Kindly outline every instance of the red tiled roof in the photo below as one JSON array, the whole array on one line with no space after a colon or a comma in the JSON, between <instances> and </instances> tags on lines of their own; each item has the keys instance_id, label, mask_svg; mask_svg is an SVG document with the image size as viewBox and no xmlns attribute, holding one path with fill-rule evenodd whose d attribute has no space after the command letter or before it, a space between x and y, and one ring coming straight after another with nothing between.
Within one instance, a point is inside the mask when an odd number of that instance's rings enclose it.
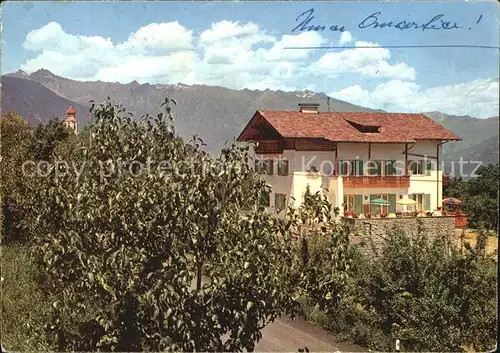
<instances>
[{"instance_id":1,"label":"red tiled roof","mask_svg":"<svg viewBox=\"0 0 500 353\"><path fill-rule=\"evenodd\" d=\"M66 113L67 114L76 114L76 112L75 108L71 105L68 109Z\"/></svg>"},{"instance_id":2,"label":"red tiled roof","mask_svg":"<svg viewBox=\"0 0 500 353\"><path fill-rule=\"evenodd\" d=\"M461 140L461 138L426 116L422 114L415 114L368 112L336 112L304 113L297 111L283 111L261 110L256 112L251 120L238 138L239 141L250 140L252 122L259 116L265 119L282 137L295 138L318 138L338 142L410 143L419 140ZM360 125L379 126L379 133L363 133L353 126L349 121Z\"/></svg>"}]
</instances>

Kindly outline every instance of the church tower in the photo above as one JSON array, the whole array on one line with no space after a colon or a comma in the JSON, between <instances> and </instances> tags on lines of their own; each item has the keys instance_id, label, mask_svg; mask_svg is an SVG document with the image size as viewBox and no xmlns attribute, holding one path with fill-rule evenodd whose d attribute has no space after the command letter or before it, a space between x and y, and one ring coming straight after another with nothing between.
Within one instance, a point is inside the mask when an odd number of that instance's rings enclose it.
<instances>
[{"instance_id":1,"label":"church tower","mask_svg":"<svg viewBox=\"0 0 500 353\"><path fill-rule=\"evenodd\" d=\"M78 133L78 128L76 118L76 112L75 108L71 105L66 112L66 117L64 121L64 124L68 127L72 129L75 135Z\"/></svg>"}]
</instances>

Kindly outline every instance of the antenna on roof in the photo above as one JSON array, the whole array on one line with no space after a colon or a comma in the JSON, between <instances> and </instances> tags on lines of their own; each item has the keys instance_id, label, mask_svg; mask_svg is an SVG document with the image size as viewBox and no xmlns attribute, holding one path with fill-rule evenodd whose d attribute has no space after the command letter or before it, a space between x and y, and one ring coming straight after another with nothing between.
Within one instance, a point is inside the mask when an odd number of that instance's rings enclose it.
<instances>
[{"instance_id":1,"label":"antenna on roof","mask_svg":"<svg viewBox=\"0 0 500 353\"><path fill-rule=\"evenodd\" d=\"M328 112L330 112L330 99L331 99L328 95L327 97L327 102L328 108Z\"/></svg>"}]
</instances>

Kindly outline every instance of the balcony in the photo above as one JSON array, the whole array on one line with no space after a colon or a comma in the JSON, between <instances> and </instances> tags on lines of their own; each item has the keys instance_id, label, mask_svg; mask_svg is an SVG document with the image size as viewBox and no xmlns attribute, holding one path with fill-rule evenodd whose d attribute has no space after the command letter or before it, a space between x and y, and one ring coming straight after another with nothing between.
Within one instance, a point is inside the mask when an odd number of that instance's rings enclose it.
<instances>
[{"instance_id":1,"label":"balcony","mask_svg":"<svg viewBox=\"0 0 500 353\"><path fill-rule=\"evenodd\" d=\"M271 154L282 153L283 151L283 140L267 140L263 141L258 141L255 151L258 154Z\"/></svg>"},{"instance_id":2,"label":"balcony","mask_svg":"<svg viewBox=\"0 0 500 353\"><path fill-rule=\"evenodd\" d=\"M343 184L344 188L408 188L410 185L410 176L343 176Z\"/></svg>"}]
</instances>

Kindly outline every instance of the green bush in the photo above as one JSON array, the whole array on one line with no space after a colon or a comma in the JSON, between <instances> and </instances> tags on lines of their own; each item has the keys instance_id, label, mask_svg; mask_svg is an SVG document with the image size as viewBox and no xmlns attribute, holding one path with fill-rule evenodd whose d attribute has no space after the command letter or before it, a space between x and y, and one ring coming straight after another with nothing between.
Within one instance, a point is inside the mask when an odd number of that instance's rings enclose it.
<instances>
[{"instance_id":1,"label":"green bush","mask_svg":"<svg viewBox=\"0 0 500 353\"><path fill-rule=\"evenodd\" d=\"M36 267L25 247L14 245L1 245L1 269L2 279L1 286L2 300L0 342L9 351L47 351L53 349L44 338L34 335L32 328L43 324L48 317L47 308L51 303L43 294L37 284Z\"/></svg>"},{"instance_id":2,"label":"green bush","mask_svg":"<svg viewBox=\"0 0 500 353\"><path fill-rule=\"evenodd\" d=\"M151 350L222 351L252 350L262 328L284 312L293 313L296 307L296 298L304 292L323 303L330 303L341 289L347 264L344 248L348 233L339 233L330 221L322 220L319 232L326 237L326 258L319 267L312 263L304 267L292 238L292 234L302 234L301 214L291 210L282 218L276 218L261 205L260 194L268 189L264 180L254 173L250 163L249 146L230 145L216 159L201 151L202 141L196 138L187 143L176 135L171 114L171 100L166 99L163 113L134 120L121 108L107 102L94 111L89 143L73 150L66 158L83 168L80 175L70 172L62 173L56 164L47 170L48 177L39 178L29 219L34 252L37 256L44 291L55 297L46 325L39 326L37 331L59 350L108 350L131 351ZM322 211L329 210L328 203L321 203ZM135 170L140 164L148 170ZM63 162L56 155L53 162Z\"/></svg>"},{"instance_id":3,"label":"green bush","mask_svg":"<svg viewBox=\"0 0 500 353\"><path fill-rule=\"evenodd\" d=\"M374 259L359 254L355 256L348 289L340 305L329 312L327 316L308 311L308 317L318 322L331 331L337 333L361 345L380 351L394 350L395 339L401 340L401 349L408 351L454 351L471 350L484 351L494 348L497 329L496 306L496 274L493 267L497 265L486 255L484 247L485 243L483 234L475 249L468 247L462 252L448 248L445 242L441 239L430 240L420 235L413 238L399 232L391 234L387 246L380 258Z\"/></svg>"}]
</instances>

